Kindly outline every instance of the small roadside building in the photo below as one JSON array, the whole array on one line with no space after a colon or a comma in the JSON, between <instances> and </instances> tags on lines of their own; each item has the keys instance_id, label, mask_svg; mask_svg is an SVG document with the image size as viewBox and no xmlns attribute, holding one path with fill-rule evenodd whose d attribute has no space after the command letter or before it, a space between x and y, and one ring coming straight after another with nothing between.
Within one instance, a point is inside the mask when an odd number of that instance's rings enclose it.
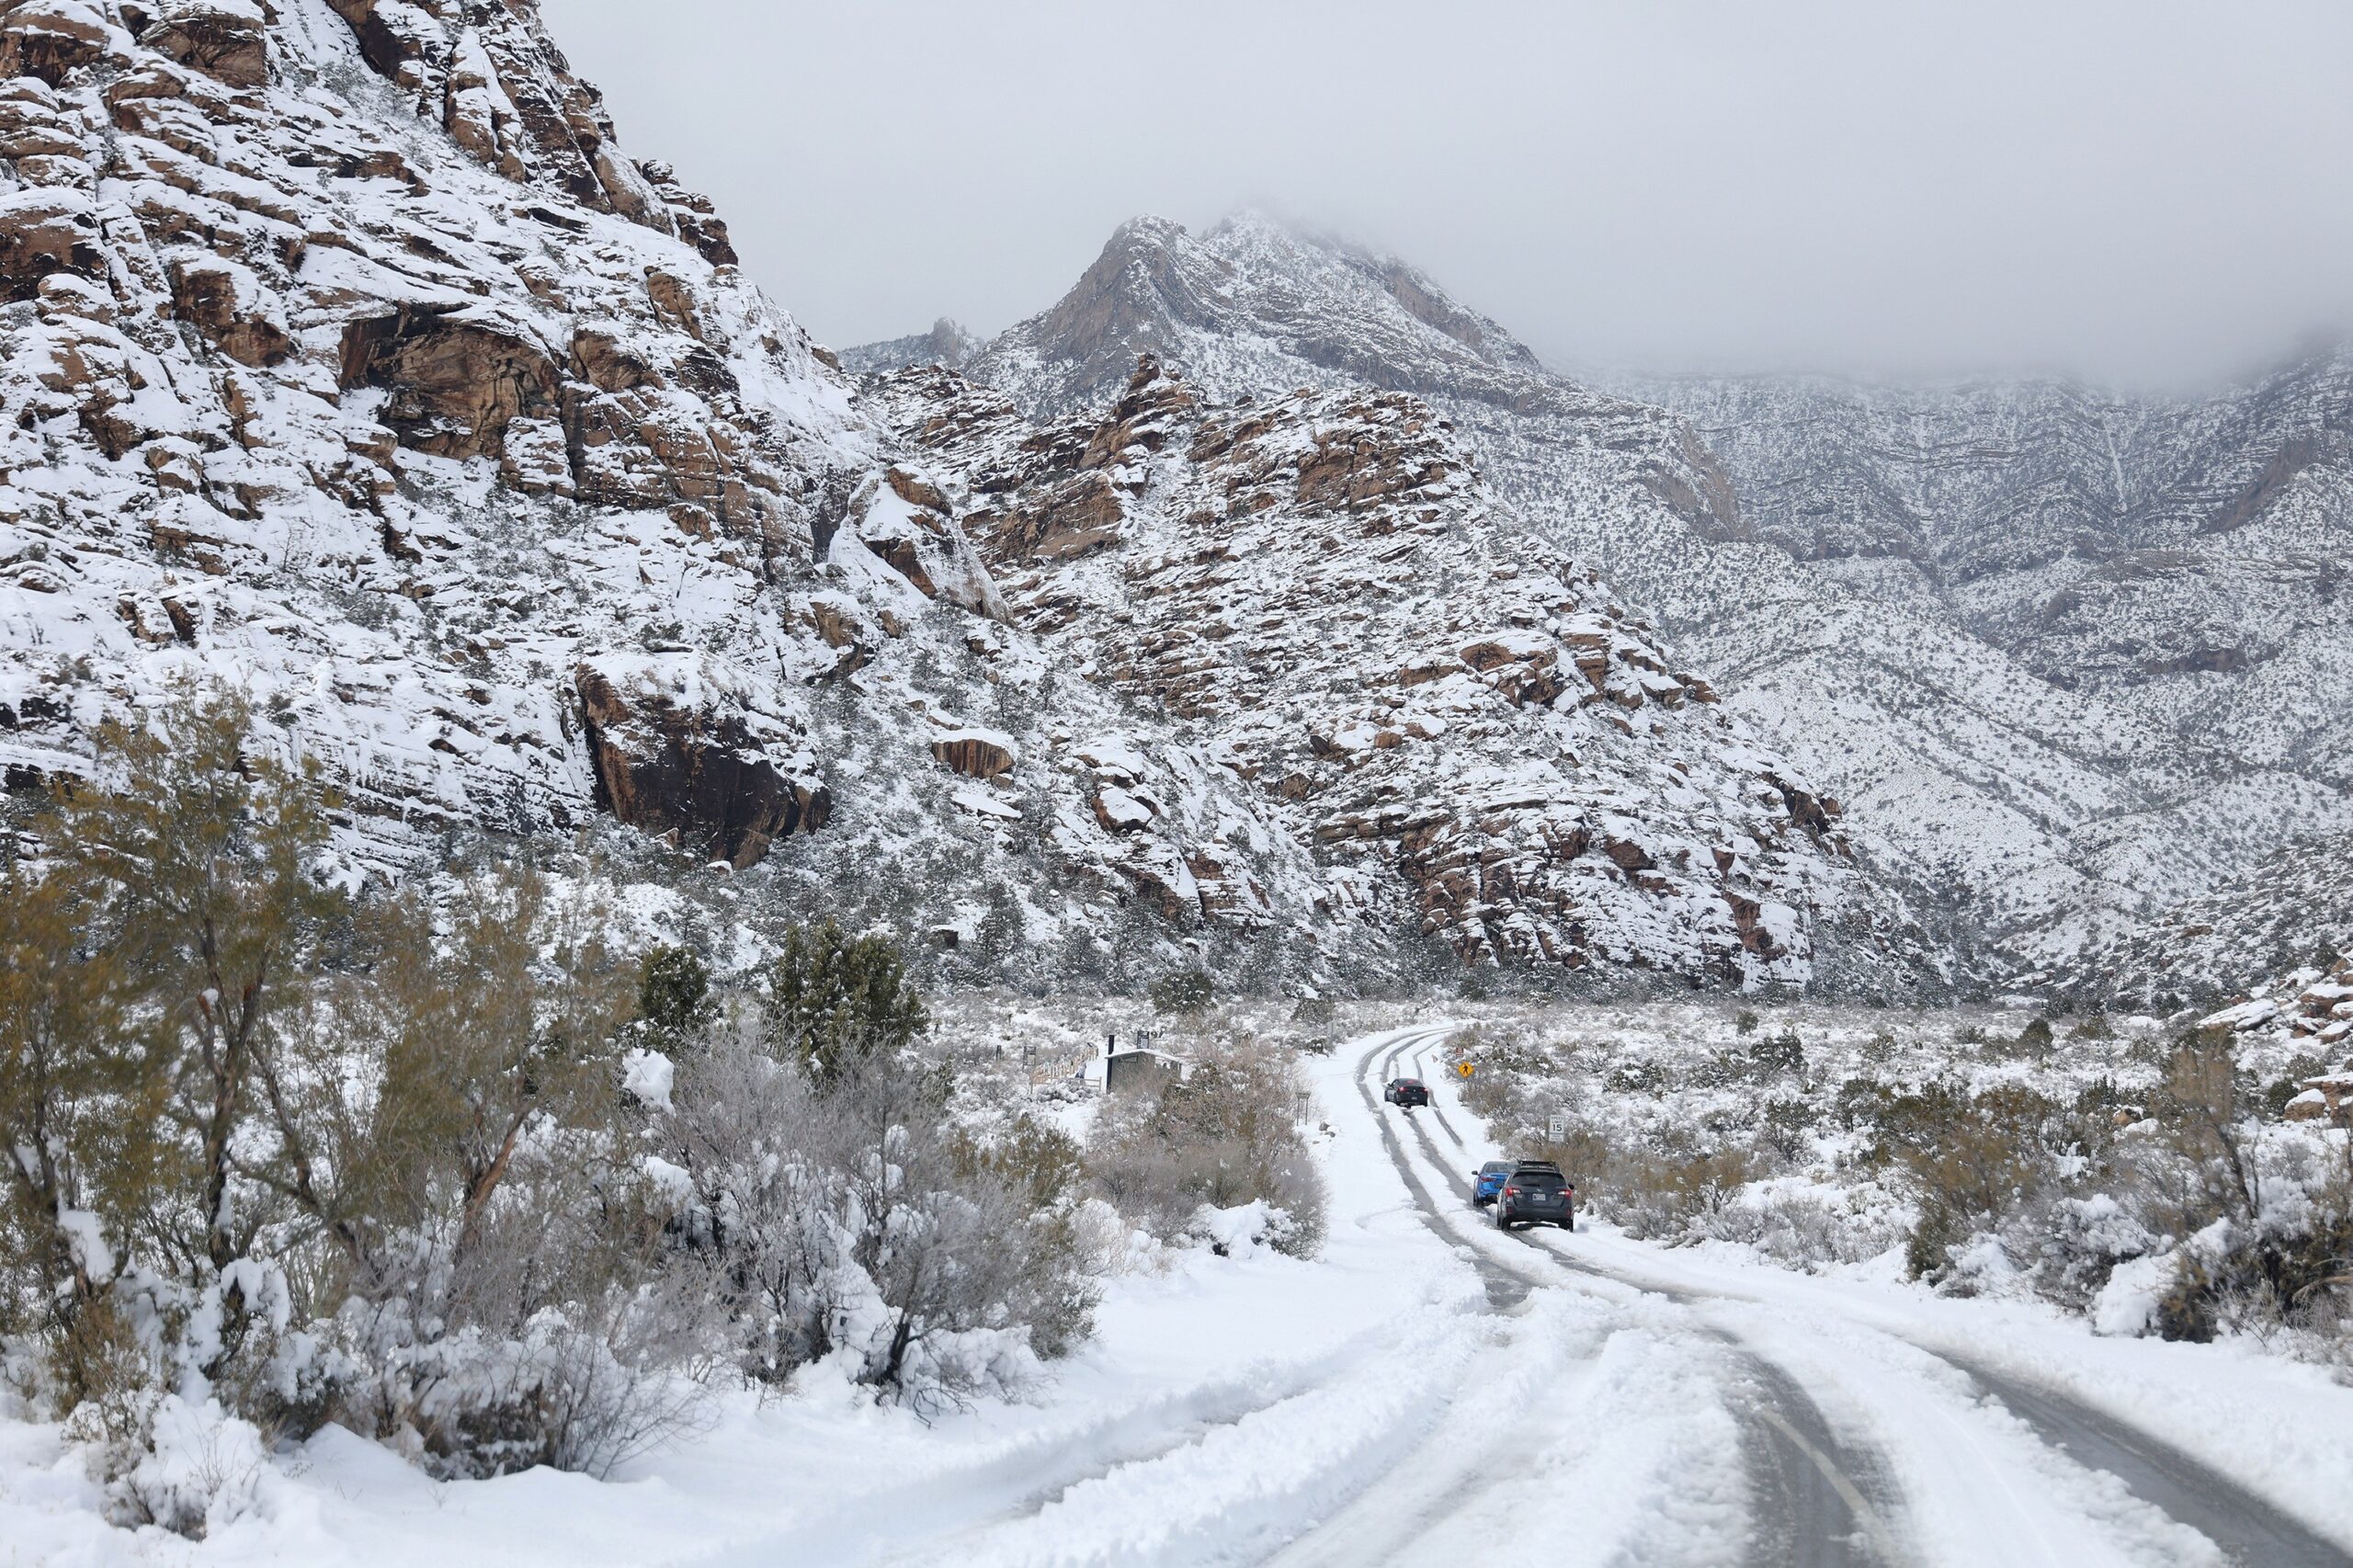
<instances>
[{"instance_id":1,"label":"small roadside building","mask_svg":"<svg viewBox=\"0 0 2353 1568\"><path fill-rule=\"evenodd\" d=\"M1084 1072L1088 1083L1108 1094L1156 1092L1183 1080L1188 1065L1178 1057L1147 1048L1132 1047L1114 1050L1090 1060Z\"/></svg>"}]
</instances>

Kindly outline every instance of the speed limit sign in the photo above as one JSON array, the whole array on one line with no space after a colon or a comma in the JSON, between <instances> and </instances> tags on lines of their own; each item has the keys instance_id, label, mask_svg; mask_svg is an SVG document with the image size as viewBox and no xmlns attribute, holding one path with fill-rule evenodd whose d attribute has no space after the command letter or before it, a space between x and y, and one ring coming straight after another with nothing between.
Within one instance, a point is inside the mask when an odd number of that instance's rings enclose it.
<instances>
[{"instance_id":1,"label":"speed limit sign","mask_svg":"<svg viewBox=\"0 0 2353 1568\"><path fill-rule=\"evenodd\" d=\"M1548 1119L1547 1133L1548 1142L1558 1143L1564 1138L1566 1129L1564 1117L1555 1113Z\"/></svg>"}]
</instances>

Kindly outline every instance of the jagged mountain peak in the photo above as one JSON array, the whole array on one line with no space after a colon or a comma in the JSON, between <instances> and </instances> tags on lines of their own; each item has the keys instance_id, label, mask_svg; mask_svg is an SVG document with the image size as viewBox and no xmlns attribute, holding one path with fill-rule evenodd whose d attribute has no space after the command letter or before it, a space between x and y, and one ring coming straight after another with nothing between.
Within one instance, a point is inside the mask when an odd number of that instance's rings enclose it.
<instances>
[{"instance_id":1,"label":"jagged mountain peak","mask_svg":"<svg viewBox=\"0 0 2353 1568\"><path fill-rule=\"evenodd\" d=\"M919 366L961 367L981 346L980 341L959 322L945 316L937 319L928 332L862 345L841 352L837 358L843 369L853 373L876 373Z\"/></svg>"},{"instance_id":2,"label":"jagged mountain peak","mask_svg":"<svg viewBox=\"0 0 2353 1568\"><path fill-rule=\"evenodd\" d=\"M1146 215L1122 223L1071 290L1050 309L1008 331L972 362L975 375L1039 411L1071 408L1115 392L1137 354L1151 353L1223 391L1288 362L1319 383L1356 382L1400 391L1471 392L1495 402L1522 405L1557 400L1605 401L1544 371L1536 356L1498 324L1463 306L1411 265L1341 238L1316 233L1257 212L1244 210L1199 233L1165 218Z\"/></svg>"}]
</instances>

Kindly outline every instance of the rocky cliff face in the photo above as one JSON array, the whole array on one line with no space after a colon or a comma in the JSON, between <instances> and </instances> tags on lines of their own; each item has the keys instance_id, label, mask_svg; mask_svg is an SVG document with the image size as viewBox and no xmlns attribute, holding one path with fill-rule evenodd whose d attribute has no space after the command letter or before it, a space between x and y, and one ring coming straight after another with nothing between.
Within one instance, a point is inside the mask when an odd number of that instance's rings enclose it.
<instances>
[{"instance_id":1,"label":"rocky cliff face","mask_svg":"<svg viewBox=\"0 0 2353 1568\"><path fill-rule=\"evenodd\" d=\"M1023 625L1076 671L1193 736L1271 802L1270 810L1324 864L1324 904L1385 924L1410 924L1470 960L1652 969L1706 982L1804 983L1827 948L1893 961L1909 938L1847 862L1838 809L1718 713L1715 694L1581 565L1539 540L1493 497L1447 422L1417 396L1358 386L1223 400L1145 355L1108 408L1032 424L1002 397L935 367L881 380L873 397L897 428L972 497L963 520ZM1203 844L1161 892L1168 901L1246 910L1260 897ZM1143 829L1164 812L1118 758L1097 756L1093 812L1114 830Z\"/></svg>"},{"instance_id":2,"label":"rocky cliff face","mask_svg":"<svg viewBox=\"0 0 2353 1568\"><path fill-rule=\"evenodd\" d=\"M665 757L739 790L814 802L822 790L790 676L813 663L790 616L793 588L817 565L818 530L851 501L872 446L802 333L740 280L701 202L620 154L594 91L572 78L529 5L183 0L150 6L25 0L0 17L0 117L11 187L0 199L1 557L1 746L18 778L75 766L88 724L181 673L232 677L330 765L360 813L381 827L488 818L519 828L569 826L598 795L629 818L645 795L626 779ZM649 817L742 858L730 800ZM700 679L723 665L758 678Z\"/></svg>"},{"instance_id":3,"label":"rocky cliff face","mask_svg":"<svg viewBox=\"0 0 2353 1568\"><path fill-rule=\"evenodd\" d=\"M592 90L573 77L524 0L178 0L153 6L21 0L0 17L0 760L13 790L85 767L90 730L188 676L231 681L266 715L265 736L323 762L348 805L344 847L363 863L417 865L448 830L570 831L606 814L677 846L679 864L760 868L743 892L791 910L810 894L939 938L1024 937L1057 964L1096 964L1136 892L1119 869L1145 857L1134 834L1095 822L1082 778L1055 771L1043 726L1119 734L1119 702L1059 675L1019 631L940 491L901 460L821 350L735 272L722 224L664 168L626 159ZM1265 891L1244 930L1314 973L1362 956L1316 908L1310 857L1260 822L1248 791L1208 760L1154 733L1133 743L1133 774L1176 818L1252 842L1232 870ZM1172 942L1182 923L1163 922L1130 946Z\"/></svg>"},{"instance_id":4,"label":"rocky cliff face","mask_svg":"<svg viewBox=\"0 0 2353 1568\"><path fill-rule=\"evenodd\" d=\"M344 853L384 870L430 864L445 835L479 827L531 835L627 824L608 846L707 911L712 931L821 906L922 939L949 973L1045 985L1129 982L1176 964L1212 964L1232 984L1291 987L1392 978L1425 951L1731 980L1804 980L1825 955L1903 948L1844 862L1829 802L1713 717L1705 686L1564 558L1522 549L1430 407L1364 389L1245 409L1173 381L1117 387L1087 414L1038 426L951 379L894 384L874 404L734 267L722 223L664 166L633 162L524 0L17 0L0 8L0 760L13 791L87 767L90 731L191 676L234 683L264 717L262 742L317 759L342 791ZM1220 578L1217 551L1251 552L1256 574ZM1442 307L1395 278L1379 285L1429 315ZM921 346L932 359L961 356L952 331Z\"/></svg>"},{"instance_id":5,"label":"rocky cliff face","mask_svg":"<svg viewBox=\"0 0 2353 1568\"><path fill-rule=\"evenodd\" d=\"M1987 973L2040 970L2247 870L2281 840L2347 822L2344 751L2333 737L2353 663L2335 606L2345 512L2336 461L2342 373L2319 365L2209 404L2150 405L2047 383L1875 393L1833 382L1627 382L1631 398L1603 396L1548 372L1505 331L1403 264L1245 218L1198 235L1155 219L1127 224L1063 300L970 357L966 373L1048 415L1105 394L1132 353L1149 349L1224 397L1356 382L1415 392L1449 423L1498 497L1544 543L1586 562L1715 679L1725 708L1847 805L1846 827L1861 859L1942 919L1963 963Z\"/></svg>"}]
</instances>

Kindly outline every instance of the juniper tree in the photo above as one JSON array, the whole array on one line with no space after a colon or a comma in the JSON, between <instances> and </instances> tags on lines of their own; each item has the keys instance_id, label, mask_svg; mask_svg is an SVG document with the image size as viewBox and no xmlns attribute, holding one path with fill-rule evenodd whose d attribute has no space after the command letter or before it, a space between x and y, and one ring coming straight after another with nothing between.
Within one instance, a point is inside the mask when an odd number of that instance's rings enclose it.
<instances>
[{"instance_id":1,"label":"juniper tree","mask_svg":"<svg viewBox=\"0 0 2353 1568\"><path fill-rule=\"evenodd\" d=\"M660 1040L674 1043L688 1038L710 1023L716 1012L710 969L695 952L683 947L661 946L646 954L641 968L637 1006L641 1019Z\"/></svg>"},{"instance_id":2,"label":"juniper tree","mask_svg":"<svg viewBox=\"0 0 2353 1568\"><path fill-rule=\"evenodd\" d=\"M894 943L881 935L847 936L831 918L816 924L788 927L779 957L767 967L768 989L763 1011L768 1037L778 1054L796 1060L822 1082L831 1077L854 1055L894 1056L929 1026L928 1015L906 974L905 964Z\"/></svg>"}]
</instances>

